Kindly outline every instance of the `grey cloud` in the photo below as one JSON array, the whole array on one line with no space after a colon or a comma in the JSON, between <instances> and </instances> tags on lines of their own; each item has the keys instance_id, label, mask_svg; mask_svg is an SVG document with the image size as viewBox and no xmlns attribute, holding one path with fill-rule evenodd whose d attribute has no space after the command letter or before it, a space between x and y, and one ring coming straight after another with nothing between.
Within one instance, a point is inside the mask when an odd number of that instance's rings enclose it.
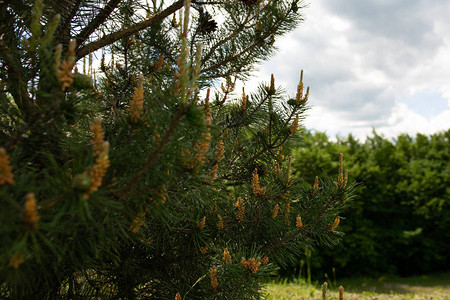
<instances>
[{"instance_id":1,"label":"grey cloud","mask_svg":"<svg viewBox=\"0 0 450 300\"><path fill-rule=\"evenodd\" d=\"M329 9L334 13L346 17L353 22L355 29L364 30L373 35L379 35L393 39L400 40L410 45L422 44L426 39L427 34L434 29L427 11L437 5L445 5L445 1L433 1L433 2L421 0L367 0L363 1L359 0L351 0L341 1L325 0Z\"/></svg>"},{"instance_id":2,"label":"grey cloud","mask_svg":"<svg viewBox=\"0 0 450 300\"><path fill-rule=\"evenodd\" d=\"M445 42L446 37L436 31L436 22L448 19L448 12L450 8L450 2L445 0L430 1L418 0L395 0L383 1L375 0L361 1L357 0L339 1L324 0L330 12L345 18L352 24L352 29L347 33L347 37L354 47L356 51L364 56L368 67L374 67L394 76L401 76L400 72L406 72L418 65L425 63L427 59L433 57Z\"/></svg>"},{"instance_id":3,"label":"grey cloud","mask_svg":"<svg viewBox=\"0 0 450 300\"><path fill-rule=\"evenodd\" d=\"M326 106L329 110L333 111L340 116L348 120L357 121L362 121L368 124L374 124L378 120L386 118L389 116L391 111L394 106L394 95L391 93L378 88L354 82L342 82L327 87L323 93L319 97L324 100L319 100L317 104Z\"/></svg>"},{"instance_id":4,"label":"grey cloud","mask_svg":"<svg viewBox=\"0 0 450 300\"><path fill-rule=\"evenodd\" d=\"M414 46L406 44L402 41L389 39L383 36L371 36L355 31L351 33L355 54L360 54L364 60L364 64L369 68L381 70L388 75L396 77L402 76L401 72L408 72L417 66L425 64L435 56L440 47L444 43L444 39L433 34L427 35L424 39L424 45L416 45Z\"/></svg>"}]
</instances>

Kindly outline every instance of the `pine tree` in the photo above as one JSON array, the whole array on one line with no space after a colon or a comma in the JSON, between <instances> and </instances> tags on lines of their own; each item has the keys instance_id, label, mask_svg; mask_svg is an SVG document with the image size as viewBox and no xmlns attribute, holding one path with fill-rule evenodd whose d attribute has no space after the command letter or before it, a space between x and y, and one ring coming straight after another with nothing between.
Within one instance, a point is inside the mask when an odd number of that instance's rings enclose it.
<instances>
[{"instance_id":1,"label":"pine tree","mask_svg":"<svg viewBox=\"0 0 450 300\"><path fill-rule=\"evenodd\" d=\"M336 230L340 220L339 216L352 192L342 165L342 156L337 180L325 178L309 184L296 180L291 175L289 150L301 137L301 122L307 109L309 89L304 89L302 75L295 98L276 87L274 76L252 93L234 91L236 79L247 79L256 63L269 57L275 49L274 40L294 28L301 20L301 1L155 1L144 3L128 0L62 0L6 1L0 4L3 21L0 25L0 110L0 202L1 206L0 291L2 298L21 299L61 298L252 299L262 297L263 283L276 273L277 267L318 245L336 243L342 234ZM92 65L93 55L101 55L99 75Z\"/></svg>"}]
</instances>

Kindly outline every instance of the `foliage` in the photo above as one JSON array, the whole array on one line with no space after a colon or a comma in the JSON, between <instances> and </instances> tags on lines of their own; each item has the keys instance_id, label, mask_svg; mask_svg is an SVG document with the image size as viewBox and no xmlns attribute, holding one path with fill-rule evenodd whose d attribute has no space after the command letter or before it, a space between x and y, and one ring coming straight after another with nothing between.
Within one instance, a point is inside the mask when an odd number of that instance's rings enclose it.
<instances>
[{"instance_id":1,"label":"foliage","mask_svg":"<svg viewBox=\"0 0 450 300\"><path fill-rule=\"evenodd\" d=\"M315 175L311 170L315 170L320 176L333 170L335 164L333 158L342 152L351 166L349 171L350 177L361 184L356 197L342 222L342 230L347 234L342 244L330 249L322 249L313 254L314 270L324 272L331 274L332 268L336 268L338 276L353 276L357 275L374 276L389 273L409 275L448 270L447 260L450 249L450 235L447 230L450 220L449 215L450 191L448 186L450 170L449 160L450 130L428 136L417 134L414 138L404 134L391 141L374 132L363 144L350 135L346 138L339 138L336 142L330 141L324 133L305 133L303 145L294 151L293 167L295 174L312 180Z\"/></svg>"},{"instance_id":2,"label":"foliage","mask_svg":"<svg viewBox=\"0 0 450 300\"><path fill-rule=\"evenodd\" d=\"M256 62L266 58L274 51L273 39L293 28L300 20L301 1L191 1L153 1L146 6L137 1L47 1L24 1L2 1L0 9L2 14L0 54L1 73L0 193L2 226L0 230L0 292L2 298L21 299L73 298L244 299L260 298L262 285L283 264L306 250L321 244L336 244L341 235L337 228L340 214L352 194L353 184L347 184L341 158L337 181L325 177L312 186L291 178L290 146L300 137L299 124L307 107L308 94L300 80L296 97L290 98L275 87L274 77L252 94L235 95L233 77L245 78ZM96 75L91 64L79 60L97 49L102 49L101 76ZM218 79L226 81L220 90L212 93L208 88ZM73 69L78 59L83 72ZM219 23L220 13L226 21Z\"/></svg>"}]
</instances>

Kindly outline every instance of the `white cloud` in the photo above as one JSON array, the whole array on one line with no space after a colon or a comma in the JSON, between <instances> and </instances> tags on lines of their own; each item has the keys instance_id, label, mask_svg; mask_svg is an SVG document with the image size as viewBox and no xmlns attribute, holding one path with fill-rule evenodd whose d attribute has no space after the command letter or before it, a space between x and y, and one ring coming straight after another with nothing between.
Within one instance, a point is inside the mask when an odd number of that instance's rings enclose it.
<instances>
[{"instance_id":1,"label":"white cloud","mask_svg":"<svg viewBox=\"0 0 450 300\"><path fill-rule=\"evenodd\" d=\"M444 111L435 117L431 119L430 124L431 129L430 133L438 131L441 131L446 130L450 128L450 109Z\"/></svg>"},{"instance_id":2,"label":"white cloud","mask_svg":"<svg viewBox=\"0 0 450 300\"><path fill-rule=\"evenodd\" d=\"M386 125L380 127L377 131L391 138L403 133L414 135L417 133L431 134L439 131L448 129L448 125L450 118L450 110L447 110L432 118L428 119L413 111L404 103L396 104L390 117L386 121Z\"/></svg>"}]
</instances>

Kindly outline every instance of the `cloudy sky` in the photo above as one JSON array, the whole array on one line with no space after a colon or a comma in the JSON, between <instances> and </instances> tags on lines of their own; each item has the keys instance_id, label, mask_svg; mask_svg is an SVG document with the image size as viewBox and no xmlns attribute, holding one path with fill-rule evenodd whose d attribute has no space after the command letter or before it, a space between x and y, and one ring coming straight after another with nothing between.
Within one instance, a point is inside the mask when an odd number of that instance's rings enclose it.
<instances>
[{"instance_id":1,"label":"cloudy sky","mask_svg":"<svg viewBox=\"0 0 450 300\"><path fill-rule=\"evenodd\" d=\"M450 0L347 0L343 1L329 0L310 0L308 7L304 9L305 21L293 32L277 42L280 52L269 61L261 65L255 77L268 80L273 72L277 83L294 95L301 68L304 70L304 82L311 87L310 103L312 107L304 124L308 128L326 132L330 137L343 136L352 133L362 140L372 132L372 128L386 137L394 137L401 133L408 133L413 135L417 132L428 134L450 128ZM246 84L249 88L254 85L253 81Z\"/></svg>"}]
</instances>

